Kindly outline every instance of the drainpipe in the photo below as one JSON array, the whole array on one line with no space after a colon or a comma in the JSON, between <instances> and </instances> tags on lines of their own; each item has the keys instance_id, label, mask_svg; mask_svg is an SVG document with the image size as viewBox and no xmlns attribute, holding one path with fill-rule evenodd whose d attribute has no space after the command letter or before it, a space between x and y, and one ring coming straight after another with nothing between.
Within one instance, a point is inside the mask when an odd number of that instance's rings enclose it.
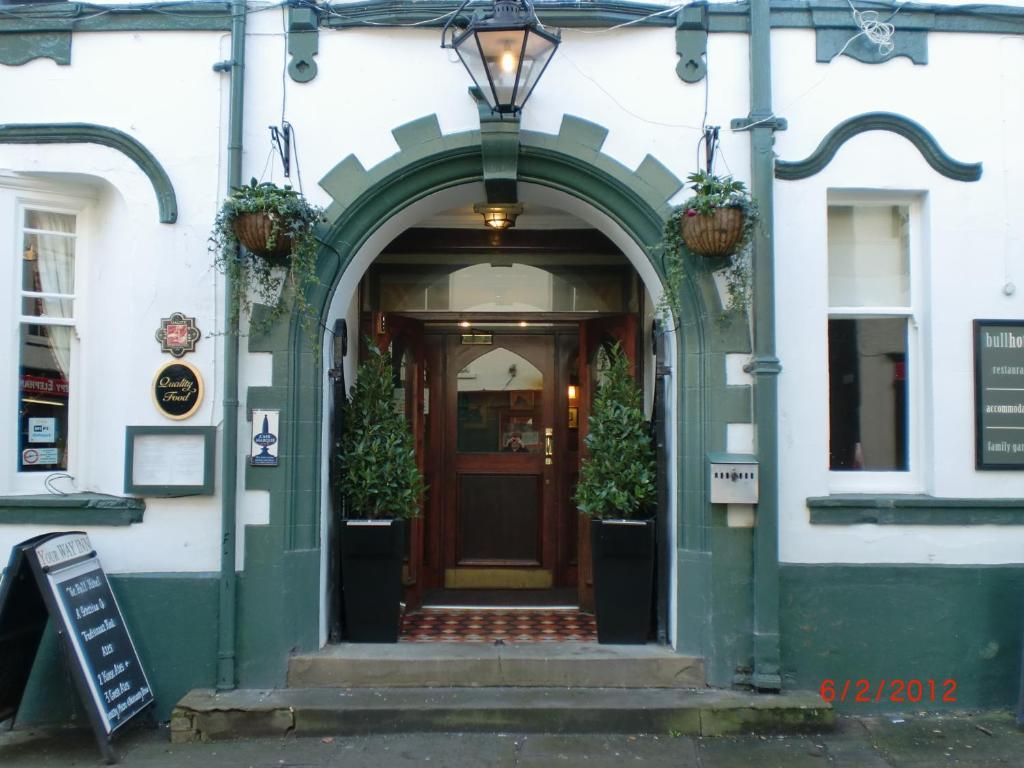
<instances>
[{"instance_id":1,"label":"drainpipe","mask_svg":"<svg viewBox=\"0 0 1024 768\"><path fill-rule=\"evenodd\" d=\"M760 484L754 544L753 603L753 642L754 664L752 683L758 690L775 691L781 690L779 619L778 496L778 378L781 368L775 346L773 219L774 131L786 129L785 121L775 117L772 110L770 32L770 0L750 0L750 113L749 118L731 121L733 129L749 129L751 142L751 191L759 206L761 219L753 234L753 358L747 369L754 378L754 407L760 474Z\"/></svg>"},{"instance_id":2,"label":"drainpipe","mask_svg":"<svg viewBox=\"0 0 1024 768\"><path fill-rule=\"evenodd\" d=\"M221 569L219 583L219 602L217 690L232 690L236 684L236 545L237 493L238 395L239 336L237 316L231 311L239 288L226 272L225 281L224 383L221 487L222 493L221 530ZM231 60L214 65L217 71L230 70L230 105L229 122L227 192L241 184L246 10L246 0L232 0Z\"/></svg>"}]
</instances>

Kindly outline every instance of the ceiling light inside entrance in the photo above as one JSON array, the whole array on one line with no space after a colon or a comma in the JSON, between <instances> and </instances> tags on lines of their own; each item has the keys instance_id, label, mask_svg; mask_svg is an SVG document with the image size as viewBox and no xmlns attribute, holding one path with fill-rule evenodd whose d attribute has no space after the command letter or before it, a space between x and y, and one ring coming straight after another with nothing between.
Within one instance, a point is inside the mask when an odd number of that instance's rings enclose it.
<instances>
[{"instance_id":1,"label":"ceiling light inside entrance","mask_svg":"<svg viewBox=\"0 0 1024 768\"><path fill-rule=\"evenodd\" d=\"M474 206L474 212L482 215L486 226L492 229L501 230L514 227L518 217L523 211L523 205L516 203L479 203Z\"/></svg>"}]
</instances>

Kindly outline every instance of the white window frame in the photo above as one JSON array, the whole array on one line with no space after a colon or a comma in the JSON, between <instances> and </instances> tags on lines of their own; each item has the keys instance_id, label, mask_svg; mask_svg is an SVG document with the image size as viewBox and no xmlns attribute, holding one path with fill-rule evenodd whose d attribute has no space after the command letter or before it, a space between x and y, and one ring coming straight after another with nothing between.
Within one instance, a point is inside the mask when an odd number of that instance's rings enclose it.
<instances>
[{"instance_id":1,"label":"white window frame","mask_svg":"<svg viewBox=\"0 0 1024 768\"><path fill-rule=\"evenodd\" d=\"M907 470L868 471L864 470L828 470L829 493L921 493L925 491L927 431L925 415L929 410L925 398L929 389L925 384L929 369L924 355L925 343L924 335L926 312L924 287L926 283L925 237L926 197L922 192L898 192L875 190L828 190L826 212L829 206L903 206L908 208L909 265L909 300L906 306L848 307L827 305L827 319L905 318L907 322L906 352L907 398ZM825 420L826 446L831 446L830 418ZM829 365L828 340L826 331L825 366ZM830 395L826 388L825 396L830 414L831 408ZM828 269L826 269L826 297L828 293Z\"/></svg>"},{"instance_id":2,"label":"white window frame","mask_svg":"<svg viewBox=\"0 0 1024 768\"><path fill-rule=\"evenodd\" d=\"M7 254L0 253L0 265L6 260L9 278L8 354L4 356L9 362L0 373L0 428L5 436L0 451L0 479L4 486L0 492L18 495L50 493L45 481L53 474L67 472L74 480L64 480L55 485L62 491L85 490L89 483L79 475L85 464L82 452L85 442L81 433L80 405L83 391L81 340L85 309L89 214L94 199L85 195L77 196L53 192L53 186L20 178L0 176L0 224L6 217L11 223ZM68 467L50 472L26 472L18 470L17 438L20 391L20 333L23 324L59 324L72 326L70 358L68 412ZM27 209L75 215L75 272L73 302L73 320L69 322L53 318L40 323L40 318L22 314L22 259L25 213Z\"/></svg>"}]
</instances>

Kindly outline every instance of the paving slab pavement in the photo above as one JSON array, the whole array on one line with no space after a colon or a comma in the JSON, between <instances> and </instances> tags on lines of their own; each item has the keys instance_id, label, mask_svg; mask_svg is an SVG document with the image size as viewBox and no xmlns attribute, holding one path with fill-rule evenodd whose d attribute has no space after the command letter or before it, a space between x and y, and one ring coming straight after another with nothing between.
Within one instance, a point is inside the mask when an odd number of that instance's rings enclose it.
<instances>
[{"instance_id":1,"label":"paving slab pavement","mask_svg":"<svg viewBox=\"0 0 1024 768\"><path fill-rule=\"evenodd\" d=\"M114 744L123 768L401 768L414 765L430 768L550 768L557 766L604 768L643 765L661 768L939 768L946 766L961 768L1024 768L1024 732L1017 729L1009 711L876 717L840 717L836 729L827 733L793 736L685 737L669 733L629 735L438 733L248 739L189 744L171 744L166 726L153 730L139 728L118 737ZM0 765L4 768L93 768L104 765L89 730L18 728L0 734Z\"/></svg>"}]
</instances>

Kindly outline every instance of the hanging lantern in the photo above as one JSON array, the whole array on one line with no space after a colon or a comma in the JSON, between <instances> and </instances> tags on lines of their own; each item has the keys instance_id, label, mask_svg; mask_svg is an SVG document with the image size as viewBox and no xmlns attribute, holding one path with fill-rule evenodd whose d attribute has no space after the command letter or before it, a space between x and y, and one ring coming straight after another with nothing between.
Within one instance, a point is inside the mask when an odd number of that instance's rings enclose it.
<instances>
[{"instance_id":1,"label":"hanging lantern","mask_svg":"<svg viewBox=\"0 0 1024 768\"><path fill-rule=\"evenodd\" d=\"M560 36L545 29L539 21L529 0L495 0L491 14L474 16L464 31L454 33L450 44L443 41L450 22L442 33L442 47L450 47L454 49L492 110L500 114L515 114L521 111L544 71L560 42Z\"/></svg>"}]
</instances>

